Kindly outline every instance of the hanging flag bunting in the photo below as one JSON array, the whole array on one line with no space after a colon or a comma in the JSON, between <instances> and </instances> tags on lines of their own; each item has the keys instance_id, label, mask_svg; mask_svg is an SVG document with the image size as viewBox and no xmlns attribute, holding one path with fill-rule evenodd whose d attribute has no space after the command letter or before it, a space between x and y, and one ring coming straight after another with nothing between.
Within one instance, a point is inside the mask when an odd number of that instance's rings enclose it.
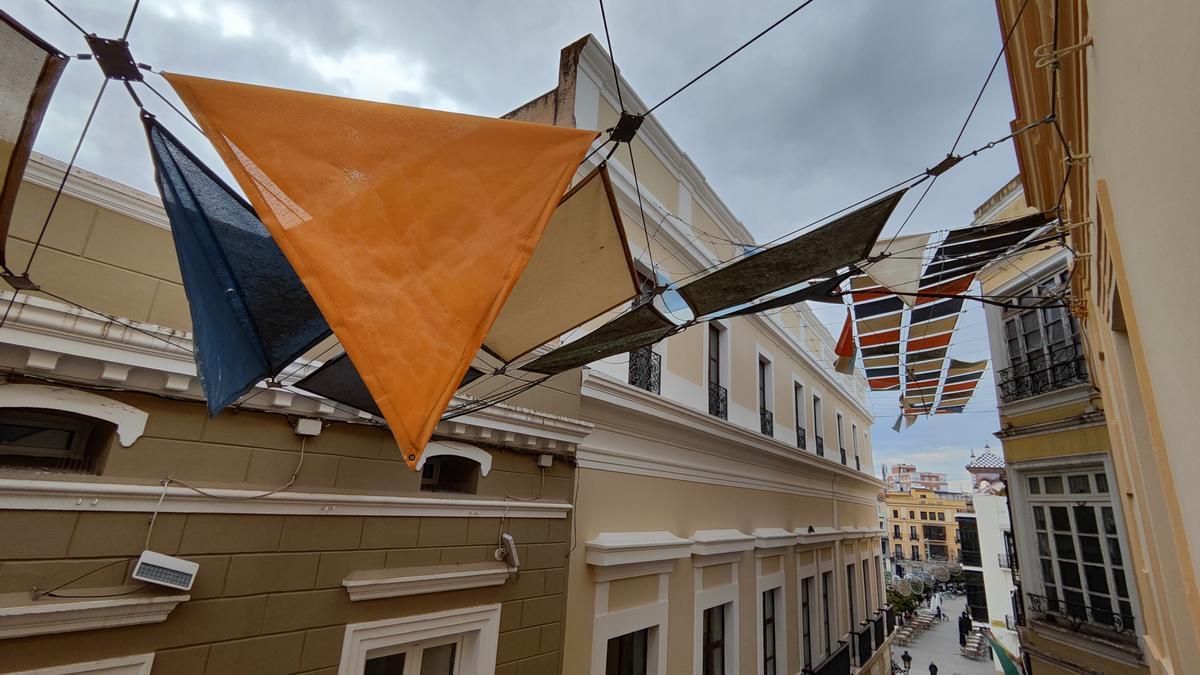
<instances>
[{"instance_id":1,"label":"hanging flag bunting","mask_svg":"<svg viewBox=\"0 0 1200 675\"><path fill-rule=\"evenodd\" d=\"M428 439L527 264L553 212L596 132L456 114L173 74L165 75L239 182L344 347L388 424L409 466L415 467Z\"/></svg>"},{"instance_id":2,"label":"hanging flag bunting","mask_svg":"<svg viewBox=\"0 0 1200 675\"><path fill-rule=\"evenodd\" d=\"M836 360L834 365L837 372L848 375L853 375L857 350L854 340L853 323L851 311L847 309L846 318L840 335L835 347Z\"/></svg>"},{"instance_id":3,"label":"hanging flag bunting","mask_svg":"<svg viewBox=\"0 0 1200 675\"><path fill-rule=\"evenodd\" d=\"M294 386L300 389L382 418L382 412L375 403L357 371L347 355L343 353L325 362L319 368L296 382ZM484 375L483 371L470 367L459 386L460 389Z\"/></svg>"},{"instance_id":4,"label":"hanging flag bunting","mask_svg":"<svg viewBox=\"0 0 1200 675\"><path fill-rule=\"evenodd\" d=\"M988 360L968 362L951 359L949 366L943 378L940 397L937 404L936 412L960 412L969 402L988 365Z\"/></svg>"},{"instance_id":5,"label":"hanging flag bunting","mask_svg":"<svg viewBox=\"0 0 1200 675\"><path fill-rule=\"evenodd\" d=\"M330 333L329 327L290 264L251 207L187 149L151 115L145 114L143 118L155 169L156 184L169 219L192 321L196 360L210 415L215 415L266 378L273 377Z\"/></svg>"},{"instance_id":6,"label":"hanging flag bunting","mask_svg":"<svg viewBox=\"0 0 1200 675\"><path fill-rule=\"evenodd\" d=\"M901 384L900 357L901 328L906 306L903 302L871 277L864 274L850 278L851 305L863 358L863 365L870 389L874 391L898 390Z\"/></svg>"},{"instance_id":7,"label":"hanging flag bunting","mask_svg":"<svg viewBox=\"0 0 1200 675\"><path fill-rule=\"evenodd\" d=\"M24 27L8 14L0 10L0 267L7 271L6 245L10 221L16 198L35 139L56 84L68 61L68 57ZM10 274L5 276L11 282L15 280Z\"/></svg>"},{"instance_id":8,"label":"hanging flag bunting","mask_svg":"<svg viewBox=\"0 0 1200 675\"><path fill-rule=\"evenodd\" d=\"M631 299L639 292L636 270L630 253L606 167L602 165L586 176L561 200L528 264L484 341L484 347L506 363Z\"/></svg>"}]
</instances>

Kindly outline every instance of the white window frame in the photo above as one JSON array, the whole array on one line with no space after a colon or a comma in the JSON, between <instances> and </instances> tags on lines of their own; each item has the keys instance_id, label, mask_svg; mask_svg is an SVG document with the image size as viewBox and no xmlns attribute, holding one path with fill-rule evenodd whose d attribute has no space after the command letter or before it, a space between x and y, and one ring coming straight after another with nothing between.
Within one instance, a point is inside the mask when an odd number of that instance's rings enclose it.
<instances>
[{"instance_id":1,"label":"white window frame","mask_svg":"<svg viewBox=\"0 0 1200 675\"><path fill-rule=\"evenodd\" d=\"M698 566L694 568L695 606L693 629L693 675L702 675L703 637L704 611L708 609L724 605L725 673L738 673L739 663L740 631L739 626L739 586L738 582L739 562L730 563L732 580L731 584L709 589L703 589L703 567Z\"/></svg>"},{"instance_id":2,"label":"white window frame","mask_svg":"<svg viewBox=\"0 0 1200 675\"><path fill-rule=\"evenodd\" d=\"M846 466L849 466L849 454L845 444L845 414L841 409L835 408L835 429L838 442L837 447L839 450L838 461ZM845 462L841 461L843 452L846 456Z\"/></svg>"},{"instance_id":3,"label":"white window frame","mask_svg":"<svg viewBox=\"0 0 1200 675\"><path fill-rule=\"evenodd\" d=\"M802 580L807 577L812 578L812 595L810 599L810 634L812 638L812 665L820 665L832 652L826 649L824 621L824 609L822 587L824 573L831 573L831 587L829 591L831 598L829 637L830 649L836 649L840 636L838 631L840 615L837 609L837 574L835 568L834 551L831 546L809 549L814 559L811 563L802 565L797 562L797 579ZM796 603L798 608L803 606L802 585L798 580L796 591ZM801 644L800 657L803 661L803 644ZM802 642L803 636L802 625L799 634ZM828 561L823 557L828 553Z\"/></svg>"},{"instance_id":4,"label":"white window frame","mask_svg":"<svg viewBox=\"0 0 1200 675\"><path fill-rule=\"evenodd\" d=\"M721 320L714 320L709 322L709 326L717 328L719 335L718 355L720 360L719 369L719 375L720 381L715 383L726 388L728 397L732 378L730 361L731 357L731 333L732 327L729 322ZM704 330L703 361L703 377L706 399L709 385L711 381L709 375L709 354L711 338L711 330Z\"/></svg>"},{"instance_id":5,"label":"white window frame","mask_svg":"<svg viewBox=\"0 0 1200 675\"><path fill-rule=\"evenodd\" d=\"M774 384L775 379L774 366L774 357L772 353L767 351L760 345L756 344L755 377L756 399L762 399L758 394L759 384L759 364L765 364L765 382L761 384L766 400L758 400L759 409L765 409L774 413L775 409Z\"/></svg>"},{"instance_id":6,"label":"white window frame","mask_svg":"<svg viewBox=\"0 0 1200 675\"><path fill-rule=\"evenodd\" d=\"M755 621L756 631L757 671L759 675L763 675L764 646L763 619L764 603L762 595L768 591L774 592L774 620L776 655L776 674L783 675L789 672L787 656L787 620L788 612L786 604L784 562L783 556L779 556L780 562L780 571L767 575L762 574L763 558L756 559L756 600L757 612Z\"/></svg>"},{"instance_id":7,"label":"white window frame","mask_svg":"<svg viewBox=\"0 0 1200 675\"><path fill-rule=\"evenodd\" d=\"M90 661L32 670L16 671L11 675L85 675L89 673L96 673L100 675L150 675L154 659L155 653L142 654Z\"/></svg>"},{"instance_id":8,"label":"white window frame","mask_svg":"<svg viewBox=\"0 0 1200 675\"><path fill-rule=\"evenodd\" d=\"M433 613L346 625L338 675L362 675L368 658L395 652L389 649L419 643L433 646L461 638L461 647L457 652L456 671L465 675L475 673L487 673L495 671L501 610L500 603Z\"/></svg>"},{"instance_id":9,"label":"white window frame","mask_svg":"<svg viewBox=\"0 0 1200 675\"><path fill-rule=\"evenodd\" d=\"M809 416L808 409L809 404L808 389L804 381L793 373L791 380L792 384L793 412L794 418L792 431L796 436L796 447L799 443L797 428L803 428L806 432L806 442L804 450L808 452L815 452L815 447L808 437L809 433L808 420Z\"/></svg>"},{"instance_id":10,"label":"white window frame","mask_svg":"<svg viewBox=\"0 0 1200 675\"><path fill-rule=\"evenodd\" d=\"M610 579L596 583L593 628L592 653L590 675L602 675L606 674L607 646L610 639L648 628L646 675L666 675L667 657L666 640L669 610L668 596L670 572L657 573L658 590L656 602L613 612L608 612ZM611 580L631 577L619 576Z\"/></svg>"},{"instance_id":11,"label":"white window frame","mask_svg":"<svg viewBox=\"0 0 1200 675\"><path fill-rule=\"evenodd\" d=\"M463 458L474 461L480 465L480 476L487 476L492 466L492 457L490 453L478 446L456 441L431 441L427 445L415 468L417 472L421 471L429 458L440 456L451 456Z\"/></svg>"}]
</instances>

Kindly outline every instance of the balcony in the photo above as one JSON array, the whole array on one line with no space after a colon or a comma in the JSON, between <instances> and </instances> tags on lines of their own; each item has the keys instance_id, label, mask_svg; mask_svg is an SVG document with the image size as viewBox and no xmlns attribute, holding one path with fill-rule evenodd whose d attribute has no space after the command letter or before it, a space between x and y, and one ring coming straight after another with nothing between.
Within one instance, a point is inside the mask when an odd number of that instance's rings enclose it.
<instances>
[{"instance_id":1,"label":"balcony","mask_svg":"<svg viewBox=\"0 0 1200 675\"><path fill-rule=\"evenodd\" d=\"M890 635L894 632L896 623L895 610L889 605L885 610L885 615L886 619L885 624L886 633Z\"/></svg>"},{"instance_id":2,"label":"balcony","mask_svg":"<svg viewBox=\"0 0 1200 675\"><path fill-rule=\"evenodd\" d=\"M710 382L708 389L708 410L709 414L723 419L727 419L727 392L726 388L714 382Z\"/></svg>"},{"instance_id":3,"label":"balcony","mask_svg":"<svg viewBox=\"0 0 1200 675\"><path fill-rule=\"evenodd\" d=\"M629 383L636 387L657 394L661 394L661 354L655 352L649 347L643 347L630 352L629 365Z\"/></svg>"},{"instance_id":4,"label":"balcony","mask_svg":"<svg viewBox=\"0 0 1200 675\"><path fill-rule=\"evenodd\" d=\"M797 436L797 445L799 449L804 450L806 449L806 430L802 427L797 426L796 430Z\"/></svg>"},{"instance_id":5,"label":"balcony","mask_svg":"<svg viewBox=\"0 0 1200 675\"><path fill-rule=\"evenodd\" d=\"M1005 554L998 554L998 560L999 566L1003 569L1013 569L1013 565L1009 555Z\"/></svg>"},{"instance_id":6,"label":"balcony","mask_svg":"<svg viewBox=\"0 0 1200 675\"><path fill-rule=\"evenodd\" d=\"M762 434L769 436L773 436L774 431L773 422L773 412L764 408L760 408L760 430Z\"/></svg>"},{"instance_id":7,"label":"balcony","mask_svg":"<svg viewBox=\"0 0 1200 675\"><path fill-rule=\"evenodd\" d=\"M976 550L961 549L959 558L959 562L964 566L977 567L982 567L982 557L980 552Z\"/></svg>"},{"instance_id":8,"label":"balcony","mask_svg":"<svg viewBox=\"0 0 1200 675\"><path fill-rule=\"evenodd\" d=\"M996 375L1000 390L1000 402L1006 404L1089 381L1085 357L1081 347L1071 344L1057 349L1047 354L999 371Z\"/></svg>"},{"instance_id":9,"label":"balcony","mask_svg":"<svg viewBox=\"0 0 1200 675\"><path fill-rule=\"evenodd\" d=\"M1105 609L1089 607L1085 604L1079 604L1037 594L1027 593L1029 612L1045 622L1069 628L1074 631L1115 635L1127 639L1136 639L1134 635L1134 620L1132 616L1118 613Z\"/></svg>"},{"instance_id":10,"label":"balcony","mask_svg":"<svg viewBox=\"0 0 1200 675\"><path fill-rule=\"evenodd\" d=\"M823 662L815 666L803 668L801 672L807 675L851 675L851 655L850 646L847 642L839 641L838 646Z\"/></svg>"},{"instance_id":11,"label":"balcony","mask_svg":"<svg viewBox=\"0 0 1200 675\"><path fill-rule=\"evenodd\" d=\"M840 448L840 461L844 466L847 462L847 454L845 448Z\"/></svg>"},{"instance_id":12,"label":"balcony","mask_svg":"<svg viewBox=\"0 0 1200 675\"><path fill-rule=\"evenodd\" d=\"M877 649L882 646L886 636L885 633L885 620L886 618L883 610L880 610L872 621L873 626L874 642L875 648Z\"/></svg>"},{"instance_id":13,"label":"balcony","mask_svg":"<svg viewBox=\"0 0 1200 675\"><path fill-rule=\"evenodd\" d=\"M868 663L874 651L873 636L873 630L870 623L866 623L857 631L853 631L851 641L854 646L854 664L860 668Z\"/></svg>"},{"instance_id":14,"label":"balcony","mask_svg":"<svg viewBox=\"0 0 1200 675\"><path fill-rule=\"evenodd\" d=\"M860 458L857 454L855 457L855 462L856 470L861 471L861 460Z\"/></svg>"},{"instance_id":15,"label":"balcony","mask_svg":"<svg viewBox=\"0 0 1200 675\"><path fill-rule=\"evenodd\" d=\"M816 455L824 457L824 449L823 438L819 435L815 435L816 447Z\"/></svg>"}]
</instances>

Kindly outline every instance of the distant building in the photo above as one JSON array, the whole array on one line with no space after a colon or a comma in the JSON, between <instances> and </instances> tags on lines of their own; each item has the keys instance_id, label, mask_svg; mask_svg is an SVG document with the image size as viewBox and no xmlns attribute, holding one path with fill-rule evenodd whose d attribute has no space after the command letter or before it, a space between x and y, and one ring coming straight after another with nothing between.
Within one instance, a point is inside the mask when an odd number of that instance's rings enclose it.
<instances>
[{"instance_id":1,"label":"distant building","mask_svg":"<svg viewBox=\"0 0 1200 675\"><path fill-rule=\"evenodd\" d=\"M957 515L959 529L961 558L963 569L960 579L965 584L968 613L976 624L986 626L1013 654L1020 654L1014 601L1016 592L1015 576L1019 571L1014 551L1007 497L978 491L972 494L973 513L962 512ZM997 672L1001 670L997 660Z\"/></svg>"},{"instance_id":2,"label":"distant building","mask_svg":"<svg viewBox=\"0 0 1200 675\"><path fill-rule=\"evenodd\" d=\"M972 484L972 491L995 494L1003 492L1007 479L1004 460L1000 457L990 452L986 445L984 451L978 456L972 451L970 460L965 467L971 476Z\"/></svg>"},{"instance_id":3,"label":"distant building","mask_svg":"<svg viewBox=\"0 0 1200 675\"><path fill-rule=\"evenodd\" d=\"M948 489L947 473L920 472L913 464L893 464L884 478L889 490L906 491L913 489L924 489L938 491L944 491Z\"/></svg>"},{"instance_id":4,"label":"distant building","mask_svg":"<svg viewBox=\"0 0 1200 675\"><path fill-rule=\"evenodd\" d=\"M914 567L922 567L926 562L956 561L959 554L957 513L970 511L969 494L922 489L914 489L907 491L890 491L886 492L887 532L894 573L903 575L905 571Z\"/></svg>"}]
</instances>

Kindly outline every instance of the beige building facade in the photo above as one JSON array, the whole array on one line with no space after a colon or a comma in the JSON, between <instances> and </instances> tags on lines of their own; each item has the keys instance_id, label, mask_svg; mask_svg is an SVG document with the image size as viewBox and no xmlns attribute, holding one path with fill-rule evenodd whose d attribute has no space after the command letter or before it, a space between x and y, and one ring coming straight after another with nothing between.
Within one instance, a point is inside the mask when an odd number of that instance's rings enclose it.
<instances>
[{"instance_id":1,"label":"beige building facade","mask_svg":"<svg viewBox=\"0 0 1200 675\"><path fill-rule=\"evenodd\" d=\"M877 499L881 484L873 475L864 379L834 373L833 339L808 308L800 305L769 317L750 316L692 327L640 354L595 363L584 372L579 416L595 427L577 450L576 542L569 559L563 672L598 675L629 673L850 673L851 664L865 672L890 672L890 641L883 589ZM652 235L648 243L642 228L625 146L609 162L635 259L647 267L652 254L660 284L733 257L750 236L657 121L647 118L632 145ZM558 87L512 114L517 117L588 128L609 129L620 115L609 58L591 36L562 50ZM622 96L635 113L645 105L622 79Z\"/></svg>"},{"instance_id":2,"label":"beige building facade","mask_svg":"<svg viewBox=\"0 0 1200 675\"><path fill-rule=\"evenodd\" d=\"M886 491L885 501L888 518L886 525L887 546L895 568L920 569L930 562L960 562L957 514L970 511L969 494L924 489L912 489L905 491Z\"/></svg>"},{"instance_id":3,"label":"beige building facade","mask_svg":"<svg viewBox=\"0 0 1200 675\"><path fill-rule=\"evenodd\" d=\"M1045 212L1061 206L1064 231L1073 253L1069 279L1090 379L1097 389L1105 421L1102 441L1110 446L1112 481L1129 545L1129 568L1141 608L1136 627L1138 645L1147 668L1154 673L1189 673L1200 660L1196 626L1200 624L1200 521L1197 517L1197 464L1191 451L1194 413L1189 404L1200 361L1191 356L1196 313L1185 309L1192 290L1200 287L1200 271L1190 258L1198 243L1192 210L1194 186L1200 176L1200 134L1194 122L1197 99L1194 29L1200 22L1200 5L1175 1L1150 8L1128 3L1035 0L1021 13L1022 1L997 1L1002 32L1017 24L1006 56L1018 127L1053 114L1057 122L1020 136L1015 142L1025 202ZM1060 667L1069 673L1076 664L1091 665L1084 659Z\"/></svg>"}]
</instances>

